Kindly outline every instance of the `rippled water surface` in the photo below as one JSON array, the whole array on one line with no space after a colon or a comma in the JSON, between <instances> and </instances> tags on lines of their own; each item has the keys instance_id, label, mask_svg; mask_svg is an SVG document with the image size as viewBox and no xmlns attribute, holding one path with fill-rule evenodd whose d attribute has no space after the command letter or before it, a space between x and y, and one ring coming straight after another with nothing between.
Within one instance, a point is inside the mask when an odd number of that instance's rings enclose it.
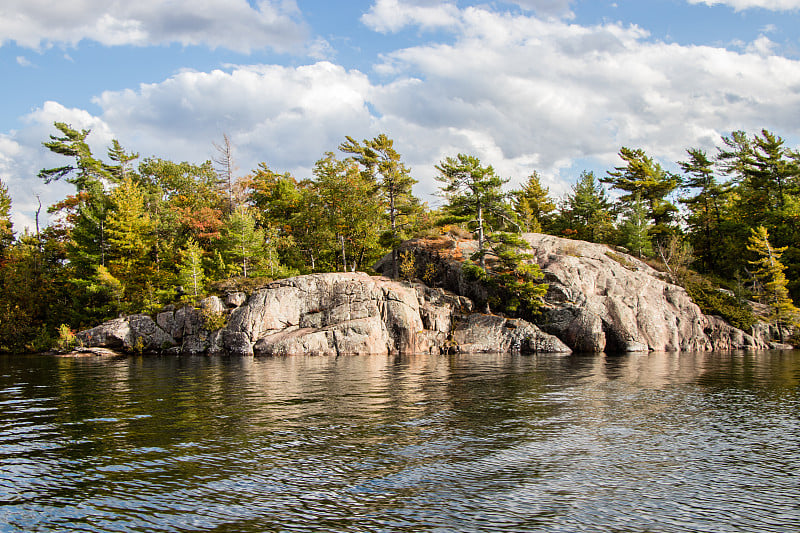
<instances>
[{"instance_id":1,"label":"rippled water surface","mask_svg":"<svg viewBox=\"0 0 800 533\"><path fill-rule=\"evenodd\" d=\"M800 352L749 354L688 354L536 356L303 357L266 359L212 358L60 358L40 356L0 356L0 531L182 532L207 531L625 531L787 532L800 530Z\"/></svg>"}]
</instances>

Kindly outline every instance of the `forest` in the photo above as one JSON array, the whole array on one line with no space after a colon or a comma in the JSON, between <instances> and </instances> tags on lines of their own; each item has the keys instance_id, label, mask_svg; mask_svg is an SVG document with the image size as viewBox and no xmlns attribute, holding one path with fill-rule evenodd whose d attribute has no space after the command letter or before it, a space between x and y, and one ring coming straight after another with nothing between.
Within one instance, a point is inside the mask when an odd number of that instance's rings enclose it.
<instances>
[{"instance_id":1,"label":"forest","mask_svg":"<svg viewBox=\"0 0 800 533\"><path fill-rule=\"evenodd\" d=\"M394 253L394 277L413 277L398 246L411 237L435 238L447 234L476 238L480 245L468 268L510 295L500 313L533 313L542 292L539 269L525 263L519 232L539 232L610 245L642 258L684 287L705 312L722 315L737 327L748 328L757 319L745 301L759 301L758 316L780 327L799 323L795 303L800 297L800 151L789 149L781 137L765 129L752 135L740 130L721 138L714 153L689 147L677 173L669 172L640 149L620 148L618 165L601 176L583 171L564 198L553 198L535 171L515 190L487 164L466 153L446 158L436 166L443 206L433 209L412 194L415 181L391 139L384 134L360 141L346 136L336 151L325 153L315 164L310 177L298 178L262 163L245 175L237 175L232 142L226 135L214 148L215 158L201 163L177 162L130 153L115 139L103 158L93 154L87 141L90 131L55 122L56 132L43 145L63 158L64 166L40 170L37 178L49 183L62 179L75 187L74 193L46 208L52 222L40 228L41 206L34 228L15 232L10 217L12 198L0 180L0 351L45 351L79 330L121 314L156 312L168 304L190 304L207 295L232 290L250 290L273 279L312 272L367 271L383 254Z\"/></svg>"}]
</instances>

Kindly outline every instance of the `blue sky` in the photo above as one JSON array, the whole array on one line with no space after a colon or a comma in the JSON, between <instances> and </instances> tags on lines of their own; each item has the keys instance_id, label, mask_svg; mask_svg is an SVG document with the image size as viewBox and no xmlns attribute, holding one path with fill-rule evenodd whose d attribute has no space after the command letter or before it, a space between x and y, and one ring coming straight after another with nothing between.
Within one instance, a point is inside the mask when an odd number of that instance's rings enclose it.
<instances>
[{"instance_id":1,"label":"blue sky","mask_svg":"<svg viewBox=\"0 0 800 533\"><path fill-rule=\"evenodd\" d=\"M16 229L31 225L37 193L47 205L72 192L67 184L44 185L35 177L39 169L60 163L41 147L58 120L92 130L91 143L100 155L114 138L140 155L201 162L214 156L213 143L229 134L241 176L263 161L273 169L308 178L314 161L349 135L360 139L386 132L419 180L416 193L435 204L434 163L458 152L474 153L516 184L536 169L556 196L564 195L584 168L601 173L615 165L620 146L641 147L668 166L683 158L686 148L698 146L713 152L721 137L738 128L753 133L764 127L784 137L792 148L800 143L800 0L661 0L615 1L525 0L481 3L450 0L373 0L338 2L314 0L138 0L134 2L99 0L4 0L0 13L0 59L4 96L0 110L0 177L12 192Z\"/></svg>"}]
</instances>

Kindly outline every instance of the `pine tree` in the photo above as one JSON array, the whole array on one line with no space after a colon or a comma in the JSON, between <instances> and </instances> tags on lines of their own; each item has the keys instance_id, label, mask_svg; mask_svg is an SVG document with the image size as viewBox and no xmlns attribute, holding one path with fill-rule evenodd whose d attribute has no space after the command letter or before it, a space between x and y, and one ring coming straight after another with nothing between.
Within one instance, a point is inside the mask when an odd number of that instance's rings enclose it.
<instances>
[{"instance_id":1,"label":"pine tree","mask_svg":"<svg viewBox=\"0 0 800 533\"><path fill-rule=\"evenodd\" d=\"M666 171L642 150L623 147L619 153L621 159L625 162L624 166L615 167L615 171L607 171L608 177L600 180L615 188L625 192L620 198L620 202L629 202L638 197L646 206L646 216L652 223L650 234L653 240L665 239L669 235L675 232L674 223L678 210L667 198L680 184L680 177Z\"/></svg>"},{"instance_id":2,"label":"pine tree","mask_svg":"<svg viewBox=\"0 0 800 533\"><path fill-rule=\"evenodd\" d=\"M440 175L435 178L445 185L439 189L447 199L446 211L455 217L451 220L465 223L478 236L478 249L476 257L481 268L485 268L485 256L488 250L487 245L490 234L496 229L501 229L513 221L513 214L506 200L507 194L503 192L502 187L508 181L497 176L492 166L483 167L477 157L459 153L455 158L449 157L435 166Z\"/></svg>"},{"instance_id":3,"label":"pine tree","mask_svg":"<svg viewBox=\"0 0 800 533\"><path fill-rule=\"evenodd\" d=\"M694 250L698 253L706 271L715 271L721 255L723 242L722 227L722 210L726 197L729 193L729 187L718 183L714 174L714 163L708 157L705 151L695 148L687 150L690 159L679 164L686 176L683 183L683 189L691 191L696 191L694 195L680 200L688 209L687 221Z\"/></svg>"},{"instance_id":4,"label":"pine tree","mask_svg":"<svg viewBox=\"0 0 800 533\"><path fill-rule=\"evenodd\" d=\"M780 261L782 253L786 251L786 247L778 248L773 248L769 241L768 231L763 225L752 230L747 249L756 255L756 260L750 262L755 268L755 274L762 286L764 302L771 306L770 321L774 322L780 332L783 342L783 325L800 325L800 311L794 305L788 293L786 277L784 273L785 267Z\"/></svg>"},{"instance_id":5,"label":"pine tree","mask_svg":"<svg viewBox=\"0 0 800 533\"><path fill-rule=\"evenodd\" d=\"M228 265L236 265L242 277L246 278L254 275L262 258L262 253L264 242L264 230L256 227L256 221L250 210L245 206L237 206L226 221L221 241L223 257Z\"/></svg>"},{"instance_id":6,"label":"pine tree","mask_svg":"<svg viewBox=\"0 0 800 533\"><path fill-rule=\"evenodd\" d=\"M534 171L520 189L512 193L514 211L518 215L523 231L538 233L549 230L551 218L556 209L555 201L549 196L549 189L543 186L538 172Z\"/></svg>"},{"instance_id":7,"label":"pine tree","mask_svg":"<svg viewBox=\"0 0 800 533\"><path fill-rule=\"evenodd\" d=\"M351 137L346 137L347 142L341 144L339 150L353 155L355 160L364 168L365 177L375 180L386 206L389 228L382 238L382 244L391 248L393 257L393 277L397 278L399 274L399 265L398 248L406 236L405 231L412 226L413 219L421 209L420 202L412 195L412 186L417 182L410 175L408 168L401 161L401 155L393 148L393 141L383 133L371 140L364 139L360 144Z\"/></svg>"},{"instance_id":8,"label":"pine tree","mask_svg":"<svg viewBox=\"0 0 800 533\"><path fill-rule=\"evenodd\" d=\"M638 196L634 196L632 203L628 207L621 229L621 244L630 250L640 258L653 255L652 243L650 237L650 231L652 227L648 222L646 205Z\"/></svg>"},{"instance_id":9,"label":"pine tree","mask_svg":"<svg viewBox=\"0 0 800 533\"><path fill-rule=\"evenodd\" d=\"M141 303L141 297L152 272L150 254L153 248L154 226L145 208L143 191L133 181L129 175L111 192L106 229L108 246L107 259L107 267L110 274L119 281L125 289L125 297L136 304Z\"/></svg>"},{"instance_id":10,"label":"pine tree","mask_svg":"<svg viewBox=\"0 0 800 533\"><path fill-rule=\"evenodd\" d=\"M594 173L584 171L566 198L561 212L562 224L578 239L593 242L607 242L613 230L613 217L611 213L611 205L601 184L595 181Z\"/></svg>"},{"instance_id":11,"label":"pine tree","mask_svg":"<svg viewBox=\"0 0 800 533\"><path fill-rule=\"evenodd\" d=\"M12 200L7 187L0 179L0 260L5 255L7 250L12 244L14 239L13 226L11 219L11 212Z\"/></svg>"}]
</instances>

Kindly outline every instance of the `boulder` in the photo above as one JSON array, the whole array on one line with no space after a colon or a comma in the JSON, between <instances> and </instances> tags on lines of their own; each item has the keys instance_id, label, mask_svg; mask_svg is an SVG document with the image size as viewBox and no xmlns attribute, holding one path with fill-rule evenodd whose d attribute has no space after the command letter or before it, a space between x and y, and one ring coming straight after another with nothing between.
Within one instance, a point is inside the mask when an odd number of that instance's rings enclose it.
<instances>
[{"instance_id":1,"label":"boulder","mask_svg":"<svg viewBox=\"0 0 800 533\"><path fill-rule=\"evenodd\" d=\"M566 239L544 234L524 234L523 238L530 244L531 261L539 265L549 287L541 314L533 320L542 331L554 335L575 351L585 352L700 351L716 349L767 348L766 342L759 335L750 335L731 326L722 320L705 316L684 289L665 280L664 275L638 259L604 245ZM407 241L404 248L413 252L418 273L424 273L431 284L479 302L487 301L487 288L479 281L471 281L462 274L463 261L477 251L475 241L442 238ZM391 265L391 257L387 255L373 267L379 272L386 272Z\"/></svg>"},{"instance_id":2,"label":"boulder","mask_svg":"<svg viewBox=\"0 0 800 533\"><path fill-rule=\"evenodd\" d=\"M453 351L466 354L475 353L500 352L523 353L561 353L568 354L573 351L555 336L544 333L537 327L521 319L508 319L493 315L476 314L470 315L456 326L452 334L453 346Z\"/></svg>"},{"instance_id":3,"label":"boulder","mask_svg":"<svg viewBox=\"0 0 800 533\"><path fill-rule=\"evenodd\" d=\"M202 300L199 310L189 306L159 313L154 321L148 317L131 317L110 321L99 328L81 333L82 338L92 339L100 345L125 347L135 341L136 335L152 332L145 345L147 350L181 354L286 355L312 354L323 355L362 354L439 353L456 344L463 353L495 351L568 353L569 349L556 339L524 321L472 314L473 304L468 298L418 283L406 283L359 273L329 273L294 277L273 282L244 299L235 298L243 303L228 311L231 301L212 297ZM201 313L230 313L225 327L215 331L206 331Z\"/></svg>"},{"instance_id":4,"label":"boulder","mask_svg":"<svg viewBox=\"0 0 800 533\"><path fill-rule=\"evenodd\" d=\"M132 351L158 351L177 345L175 339L162 329L158 325L152 318L146 315L133 315L121 318L114 319L94 328L80 332L76 335L79 342L86 347L100 347Z\"/></svg>"}]
</instances>

